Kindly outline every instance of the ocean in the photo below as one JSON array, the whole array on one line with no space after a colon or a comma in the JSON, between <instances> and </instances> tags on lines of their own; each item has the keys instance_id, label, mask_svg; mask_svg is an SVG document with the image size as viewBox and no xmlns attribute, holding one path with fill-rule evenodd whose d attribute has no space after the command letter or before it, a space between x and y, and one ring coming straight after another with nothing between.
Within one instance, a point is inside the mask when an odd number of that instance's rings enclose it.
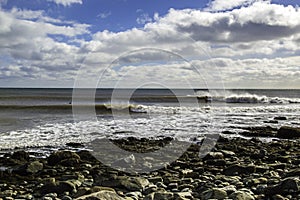
<instances>
[{"instance_id":1,"label":"ocean","mask_svg":"<svg viewBox=\"0 0 300 200\"><path fill-rule=\"evenodd\" d=\"M233 134L226 134L226 137L244 137L239 134L246 127L269 127L278 128L285 125L300 127L300 90L250 90L246 89L234 90L190 90L178 89L174 90L160 89L137 89L129 98L127 89L114 90L110 89L97 89L92 105L87 105L91 102L83 96L79 97L80 105L74 105L72 98L73 89L9 88L1 88L0 93L0 149L4 150L25 148L30 149L64 148L67 143L88 143L98 138L147 137L155 138L168 136L187 141L192 141L207 134L218 134L222 135L224 131L229 131ZM87 107L94 106L96 119L74 120L73 110L75 106ZM276 120L276 117L284 117L284 120Z\"/></svg>"}]
</instances>

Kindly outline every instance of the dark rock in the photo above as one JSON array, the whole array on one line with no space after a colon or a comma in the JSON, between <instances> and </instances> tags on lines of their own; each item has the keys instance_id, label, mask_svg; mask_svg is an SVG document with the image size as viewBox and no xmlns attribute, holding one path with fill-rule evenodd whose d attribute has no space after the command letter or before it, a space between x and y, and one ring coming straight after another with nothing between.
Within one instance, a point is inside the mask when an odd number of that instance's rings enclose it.
<instances>
[{"instance_id":1,"label":"dark rock","mask_svg":"<svg viewBox=\"0 0 300 200\"><path fill-rule=\"evenodd\" d=\"M221 189L217 188L214 188L207 190L203 192L202 191L201 197L202 195L202 199L215 199L222 200L226 198L227 198L227 192Z\"/></svg>"},{"instance_id":2,"label":"dark rock","mask_svg":"<svg viewBox=\"0 0 300 200\"><path fill-rule=\"evenodd\" d=\"M70 143L66 143L66 147L67 146L74 148L81 148L85 146L81 143L68 142Z\"/></svg>"},{"instance_id":3,"label":"dark rock","mask_svg":"<svg viewBox=\"0 0 300 200\"><path fill-rule=\"evenodd\" d=\"M174 194L170 192L155 192L154 195L154 199L157 200L168 200L173 199Z\"/></svg>"},{"instance_id":4,"label":"dark rock","mask_svg":"<svg viewBox=\"0 0 300 200\"><path fill-rule=\"evenodd\" d=\"M48 164L52 166L55 165L61 164L61 161L63 164L67 164L69 166L75 166L73 165L76 161L73 160L77 160L79 163L80 158L81 157L77 154L73 152L67 151L58 151L56 152L55 152L48 157Z\"/></svg>"},{"instance_id":5,"label":"dark rock","mask_svg":"<svg viewBox=\"0 0 300 200\"><path fill-rule=\"evenodd\" d=\"M300 177L300 168L295 168L297 169L293 169L287 172L286 175L288 177L292 177L292 176L296 177Z\"/></svg>"},{"instance_id":6,"label":"dark rock","mask_svg":"<svg viewBox=\"0 0 300 200\"><path fill-rule=\"evenodd\" d=\"M14 152L10 157L10 158L21 161L29 161L29 153L24 151L16 151L18 152Z\"/></svg>"},{"instance_id":7,"label":"dark rock","mask_svg":"<svg viewBox=\"0 0 300 200\"><path fill-rule=\"evenodd\" d=\"M277 194L285 194L296 193L300 191L300 182L298 178L287 178L283 180L278 184L274 186L270 186L267 188L266 189L265 193L270 196Z\"/></svg>"},{"instance_id":8,"label":"dark rock","mask_svg":"<svg viewBox=\"0 0 300 200\"><path fill-rule=\"evenodd\" d=\"M275 120L271 120L267 121L264 121L264 123L278 124L279 122Z\"/></svg>"},{"instance_id":9,"label":"dark rock","mask_svg":"<svg viewBox=\"0 0 300 200\"><path fill-rule=\"evenodd\" d=\"M247 166L237 165L233 165L228 167L223 170L223 174L228 175L226 176L231 176L238 175L254 173L256 169L256 167L251 165Z\"/></svg>"},{"instance_id":10,"label":"dark rock","mask_svg":"<svg viewBox=\"0 0 300 200\"><path fill-rule=\"evenodd\" d=\"M282 127L278 130L276 137L277 136L278 138L289 139L300 138L300 128L297 128L284 126Z\"/></svg>"},{"instance_id":11,"label":"dark rock","mask_svg":"<svg viewBox=\"0 0 300 200\"><path fill-rule=\"evenodd\" d=\"M287 117L283 116L277 116L279 117L274 117L274 120L287 120Z\"/></svg>"}]
</instances>

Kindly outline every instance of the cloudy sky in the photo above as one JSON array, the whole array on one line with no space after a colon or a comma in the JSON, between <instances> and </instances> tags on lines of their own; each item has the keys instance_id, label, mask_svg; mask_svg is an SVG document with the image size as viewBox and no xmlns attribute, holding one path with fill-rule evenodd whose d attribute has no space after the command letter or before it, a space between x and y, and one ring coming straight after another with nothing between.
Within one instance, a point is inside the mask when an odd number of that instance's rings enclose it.
<instances>
[{"instance_id":1,"label":"cloudy sky","mask_svg":"<svg viewBox=\"0 0 300 200\"><path fill-rule=\"evenodd\" d=\"M300 88L300 12L298 0L203 0L199 1L191 0L161 0L157 2L141 0L17 0L0 0L0 87L71 87L75 86L84 87L135 87L139 86L186 87L212 87L241 88Z\"/></svg>"}]
</instances>

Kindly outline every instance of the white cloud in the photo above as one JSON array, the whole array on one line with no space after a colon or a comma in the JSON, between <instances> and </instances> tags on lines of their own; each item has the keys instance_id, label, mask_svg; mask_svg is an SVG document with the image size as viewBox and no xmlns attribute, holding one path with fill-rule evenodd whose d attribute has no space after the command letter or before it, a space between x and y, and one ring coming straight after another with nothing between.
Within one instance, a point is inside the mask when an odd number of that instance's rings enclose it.
<instances>
[{"instance_id":1,"label":"white cloud","mask_svg":"<svg viewBox=\"0 0 300 200\"><path fill-rule=\"evenodd\" d=\"M211 11L221 11L230 10L237 7L242 6L247 6L255 2L260 1L270 2L270 0L212 0L208 5L208 7L204 10Z\"/></svg>"},{"instance_id":2,"label":"white cloud","mask_svg":"<svg viewBox=\"0 0 300 200\"><path fill-rule=\"evenodd\" d=\"M102 19L104 19L108 17L113 13L110 12L102 12L104 13L100 13L96 16L99 17Z\"/></svg>"},{"instance_id":3,"label":"white cloud","mask_svg":"<svg viewBox=\"0 0 300 200\"><path fill-rule=\"evenodd\" d=\"M137 23L140 24L145 24L151 22L152 22L152 18L148 15L150 14L144 13L140 15L136 20Z\"/></svg>"},{"instance_id":4,"label":"white cloud","mask_svg":"<svg viewBox=\"0 0 300 200\"><path fill-rule=\"evenodd\" d=\"M4 59L0 58L1 80L19 77L27 78L31 80L43 79L48 80L56 79L63 80L70 80L75 77L76 72L80 66L86 66L87 76L96 76L114 60L128 51L141 50L134 56L129 56L121 60L122 64L128 67L118 71L110 70L106 77L107 83L113 84L113 81L129 71L131 75L143 82L143 77L170 80L176 80L182 76L197 80L196 76L185 66L169 63L162 68L145 66L138 67L135 63L154 63L158 60L170 59L154 53L145 53L140 49L147 48L161 49L172 52L185 58L194 60L195 65L201 68L216 66L219 70L214 70L220 72L228 87L237 85L259 87L259 83L266 87L271 86L272 80L275 87L299 87L300 83L299 76L299 67L300 59L294 55L300 54L300 26L299 9L291 6L276 5L264 2L255 2L248 6L224 12L213 12L191 9L177 10L171 9L167 15L163 16L155 14L153 19L147 15L143 16L143 11L137 11L143 17L136 21L145 25L141 29L134 28L119 32L103 31L92 34L89 31L89 25L49 18L43 11L37 11L14 9L8 11L0 10L0 54ZM80 37L83 34L89 34L92 39L87 41ZM61 36L63 40L57 40L54 36ZM215 80L217 76L210 76L211 80ZM214 60L209 60L208 53ZM288 81L283 76L290 77ZM72 44L75 41L77 45Z\"/></svg>"},{"instance_id":5,"label":"white cloud","mask_svg":"<svg viewBox=\"0 0 300 200\"><path fill-rule=\"evenodd\" d=\"M266 3L264 2L256 2L248 7L245 7L226 12L213 13L190 9L182 10L177 10L171 9L167 15L159 20L155 25L158 27L171 27L179 32L188 33L193 39L210 42L247 42L267 40L275 40L279 38L289 37L294 34L299 33L300 29L300 10L291 6L286 6Z\"/></svg>"},{"instance_id":6,"label":"white cloud","mask_svg":"<svg viewBox=\"0 0 300 200\"><path fill-rule=\"evenodd\" d=\"M73 4L81 4L84 2L81 0L49 0L47 1L52 1L57 4L59 5L60 4L64 6L71 6Z\"/></svg>"}]
</instances>

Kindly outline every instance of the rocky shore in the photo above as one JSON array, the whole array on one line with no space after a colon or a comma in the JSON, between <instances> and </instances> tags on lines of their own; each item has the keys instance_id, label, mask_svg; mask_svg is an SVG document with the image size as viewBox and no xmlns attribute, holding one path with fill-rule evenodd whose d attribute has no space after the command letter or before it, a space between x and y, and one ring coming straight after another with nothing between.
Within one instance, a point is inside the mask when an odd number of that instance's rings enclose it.
<instances>
[{"instance_id":1,"label":"rocky shore","mask_svg":"<svg viewBox=\"0 0 300 200\"><path fill-rule=\"evenodd\" d=\"M230 199L237 200L270 199L278 200L289 199L300 200L300 144L299 139L289 140L276 139L271 142L265 143L255 138L248 140L239 138L229 139L221 137L211 152L203 158L199 157L200 144L192 144L184 154L174 162L158 170L149 173L131 174L108 167L99 162L88 150L71 151L61 150L53 152L49 157L39 157L32 153L24 151L16 151L12 153L7 153L0 157L0 199L42 199L46 200L57 199L67 200L76 199L84 200L105 199L118 200L124 199L133 200L144 199L148 200L155 199L159 200L170 199L178 200L193 199ZM163 138L159 140L128 138L112 141L117 145L129 151L135 152L152 151L172 142L172 138Z\"/></svg>"}]
</instances>

